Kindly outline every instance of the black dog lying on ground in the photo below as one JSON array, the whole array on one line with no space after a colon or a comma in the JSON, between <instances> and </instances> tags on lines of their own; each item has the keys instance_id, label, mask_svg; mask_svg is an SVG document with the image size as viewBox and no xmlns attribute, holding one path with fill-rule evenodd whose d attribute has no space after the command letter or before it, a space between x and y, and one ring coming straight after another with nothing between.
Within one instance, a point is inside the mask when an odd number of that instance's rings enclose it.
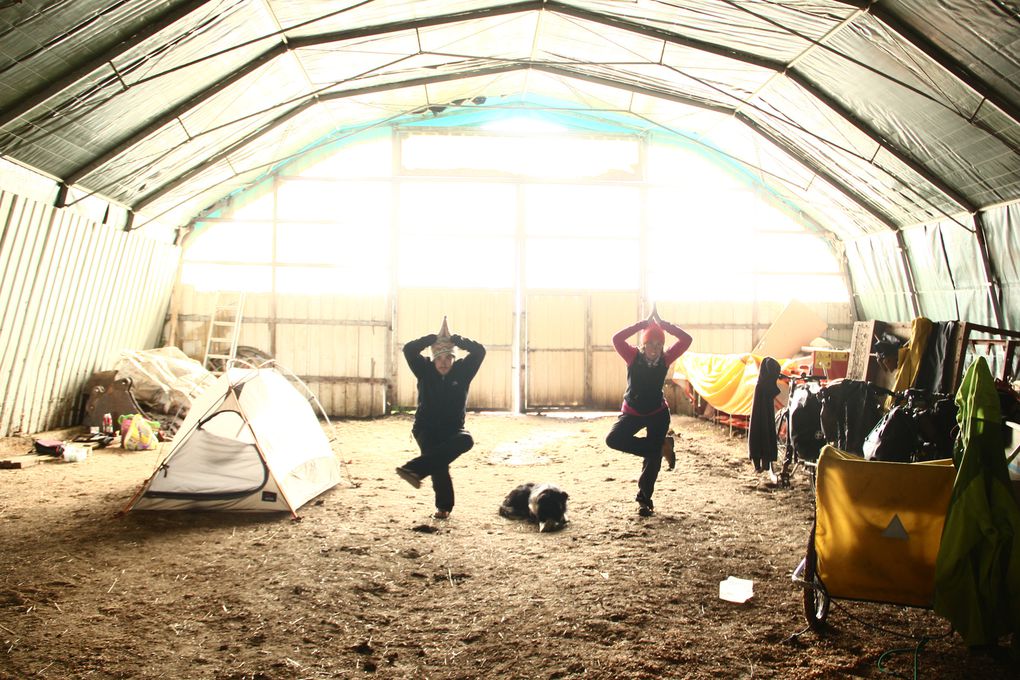
<instances>
[{"instance_id":1,"label":"black dog lying on ground","mask_svg":"<svg viewBox=\"0 0 1020 680\"><path fill-rule=\"evenodd\" d=\"M499 509L499 514L504 517L515 519L525 519L538 525L540 532L552 531L561 529L567 521L567 506L568 494L554 485L546 483L541 484L527 483L519 486L512 490L503 501Z\"/></svg>"}]
</instances>

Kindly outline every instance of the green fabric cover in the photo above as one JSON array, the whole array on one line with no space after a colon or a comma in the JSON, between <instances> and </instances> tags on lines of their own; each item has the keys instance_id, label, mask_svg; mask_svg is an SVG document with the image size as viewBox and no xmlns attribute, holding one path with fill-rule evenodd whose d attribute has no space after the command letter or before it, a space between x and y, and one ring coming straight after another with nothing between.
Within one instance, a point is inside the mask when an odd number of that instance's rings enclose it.
<instances>
[{"instance_id":1,"label":"green fabric cover","mask_svg":"<svg viewBox=\"0 0 1020 680\"><path fill-rule=\"evenodd\" d=\"M993 379L984 358L978 358L968 369L956 396L960 434L953 454L957 472L940 549L936 561L934 611L947 618L969 646L995 644L1001 636L1013 633L1014 652L1020 643L1020 512L1012 495L1004 453L1000 403Z\"/></svg>"}]
</instances>

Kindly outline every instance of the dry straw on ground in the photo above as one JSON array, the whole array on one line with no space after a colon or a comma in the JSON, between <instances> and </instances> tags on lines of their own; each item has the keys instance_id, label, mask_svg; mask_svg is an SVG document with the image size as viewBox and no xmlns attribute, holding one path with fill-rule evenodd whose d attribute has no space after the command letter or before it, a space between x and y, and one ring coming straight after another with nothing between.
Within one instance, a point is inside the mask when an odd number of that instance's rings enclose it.
<instances>
[{"instance_id":1,"label":"dry straw on ground","mask_svg":"<svg viewBox=\"0 0 1020 680\"><path fill-rule=\"evenodd\" d=\"M0 678L209 678L217 680L369 677L392 678L809 678L884 677L877 663L887 650L910 648L883 659L883 668L900 677L912 677L914 641L893 633L940 636L949 627L930 612L884 604L836 602L825 637L805 631L801 592L789 578L804 552L811 516L811 495L802 476L792 489L768 488L753 472L741 439L710 423L674 416L679 467L660 476L654 517L640 518L633 500L639 460L607 449L603 441L613 417L571 418L470 414L468 424L478 444L452 467L458 501L450 520L433 520L430 488L414 490L392 471L415 453L408 417L335 422L336 448L360 486L339 486L301 509L301 519L204 513L137 513L114 517L158 460L158 454L107 449L80 463L54 463L0 472ZM539 534L532 525L500 518L495 510L506 491L527 480L556 482L570 493L570 524L562 532ZM920 678L1004 678L1013 676L984 657L970 655L956 635L927 641L917 660ZM730 575L753 580L755 596L743 605L719 600L718 583ZM8 439L0 456L25 453L29 440Z\"/></svg>"}]
</instances>

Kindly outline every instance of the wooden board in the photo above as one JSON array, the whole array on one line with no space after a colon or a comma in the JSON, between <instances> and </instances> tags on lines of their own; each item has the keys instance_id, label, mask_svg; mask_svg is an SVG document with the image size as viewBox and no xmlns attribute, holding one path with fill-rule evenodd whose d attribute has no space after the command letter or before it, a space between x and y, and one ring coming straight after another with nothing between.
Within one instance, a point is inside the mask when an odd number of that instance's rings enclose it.
<instances>
[{"instance_id":1,"label":"wooden board","mask_svg":"<svg viewBox=\"0 0 1020 680\"><path fill-rule=\"evenodd\" d=\"M828 324L810 308L798 301L791 301L779 315L752 351L752 353L761 356L769 356L781 360L801 356L801 347L824 333Z\"/></svg>"},{"instance_id":2,"label":"wooden board","mask_svg":"<svg viewBox=\"0 0 1020 680\"><path fill-rule=\"evenodd\" d=\"M5 459L0 459L0 469L20 469L33 466L47 459L42 456L34 454L27 454Z\"/></svg>"}]
</instances>

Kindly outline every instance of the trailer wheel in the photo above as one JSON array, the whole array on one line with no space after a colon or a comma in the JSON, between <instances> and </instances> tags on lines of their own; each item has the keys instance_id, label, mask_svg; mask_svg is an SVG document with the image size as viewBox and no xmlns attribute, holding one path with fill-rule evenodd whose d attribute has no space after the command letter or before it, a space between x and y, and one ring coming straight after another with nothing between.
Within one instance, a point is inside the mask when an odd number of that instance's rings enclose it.
<instances>
[{"instance_id":1,"label":"trailer wheel","mask_svg":"<svg viewBox=\"0 0 1020 680\"><path fill-rule=\"evenodd\" d=\"M825 622L829 608L830 599L824 585L817 575L817 555L814 542L815 536L815 530L812 526L808 543L803 575L804 611L809 627L816 632L823 632L826 626Z\"/></svg>"}]
</instances>

